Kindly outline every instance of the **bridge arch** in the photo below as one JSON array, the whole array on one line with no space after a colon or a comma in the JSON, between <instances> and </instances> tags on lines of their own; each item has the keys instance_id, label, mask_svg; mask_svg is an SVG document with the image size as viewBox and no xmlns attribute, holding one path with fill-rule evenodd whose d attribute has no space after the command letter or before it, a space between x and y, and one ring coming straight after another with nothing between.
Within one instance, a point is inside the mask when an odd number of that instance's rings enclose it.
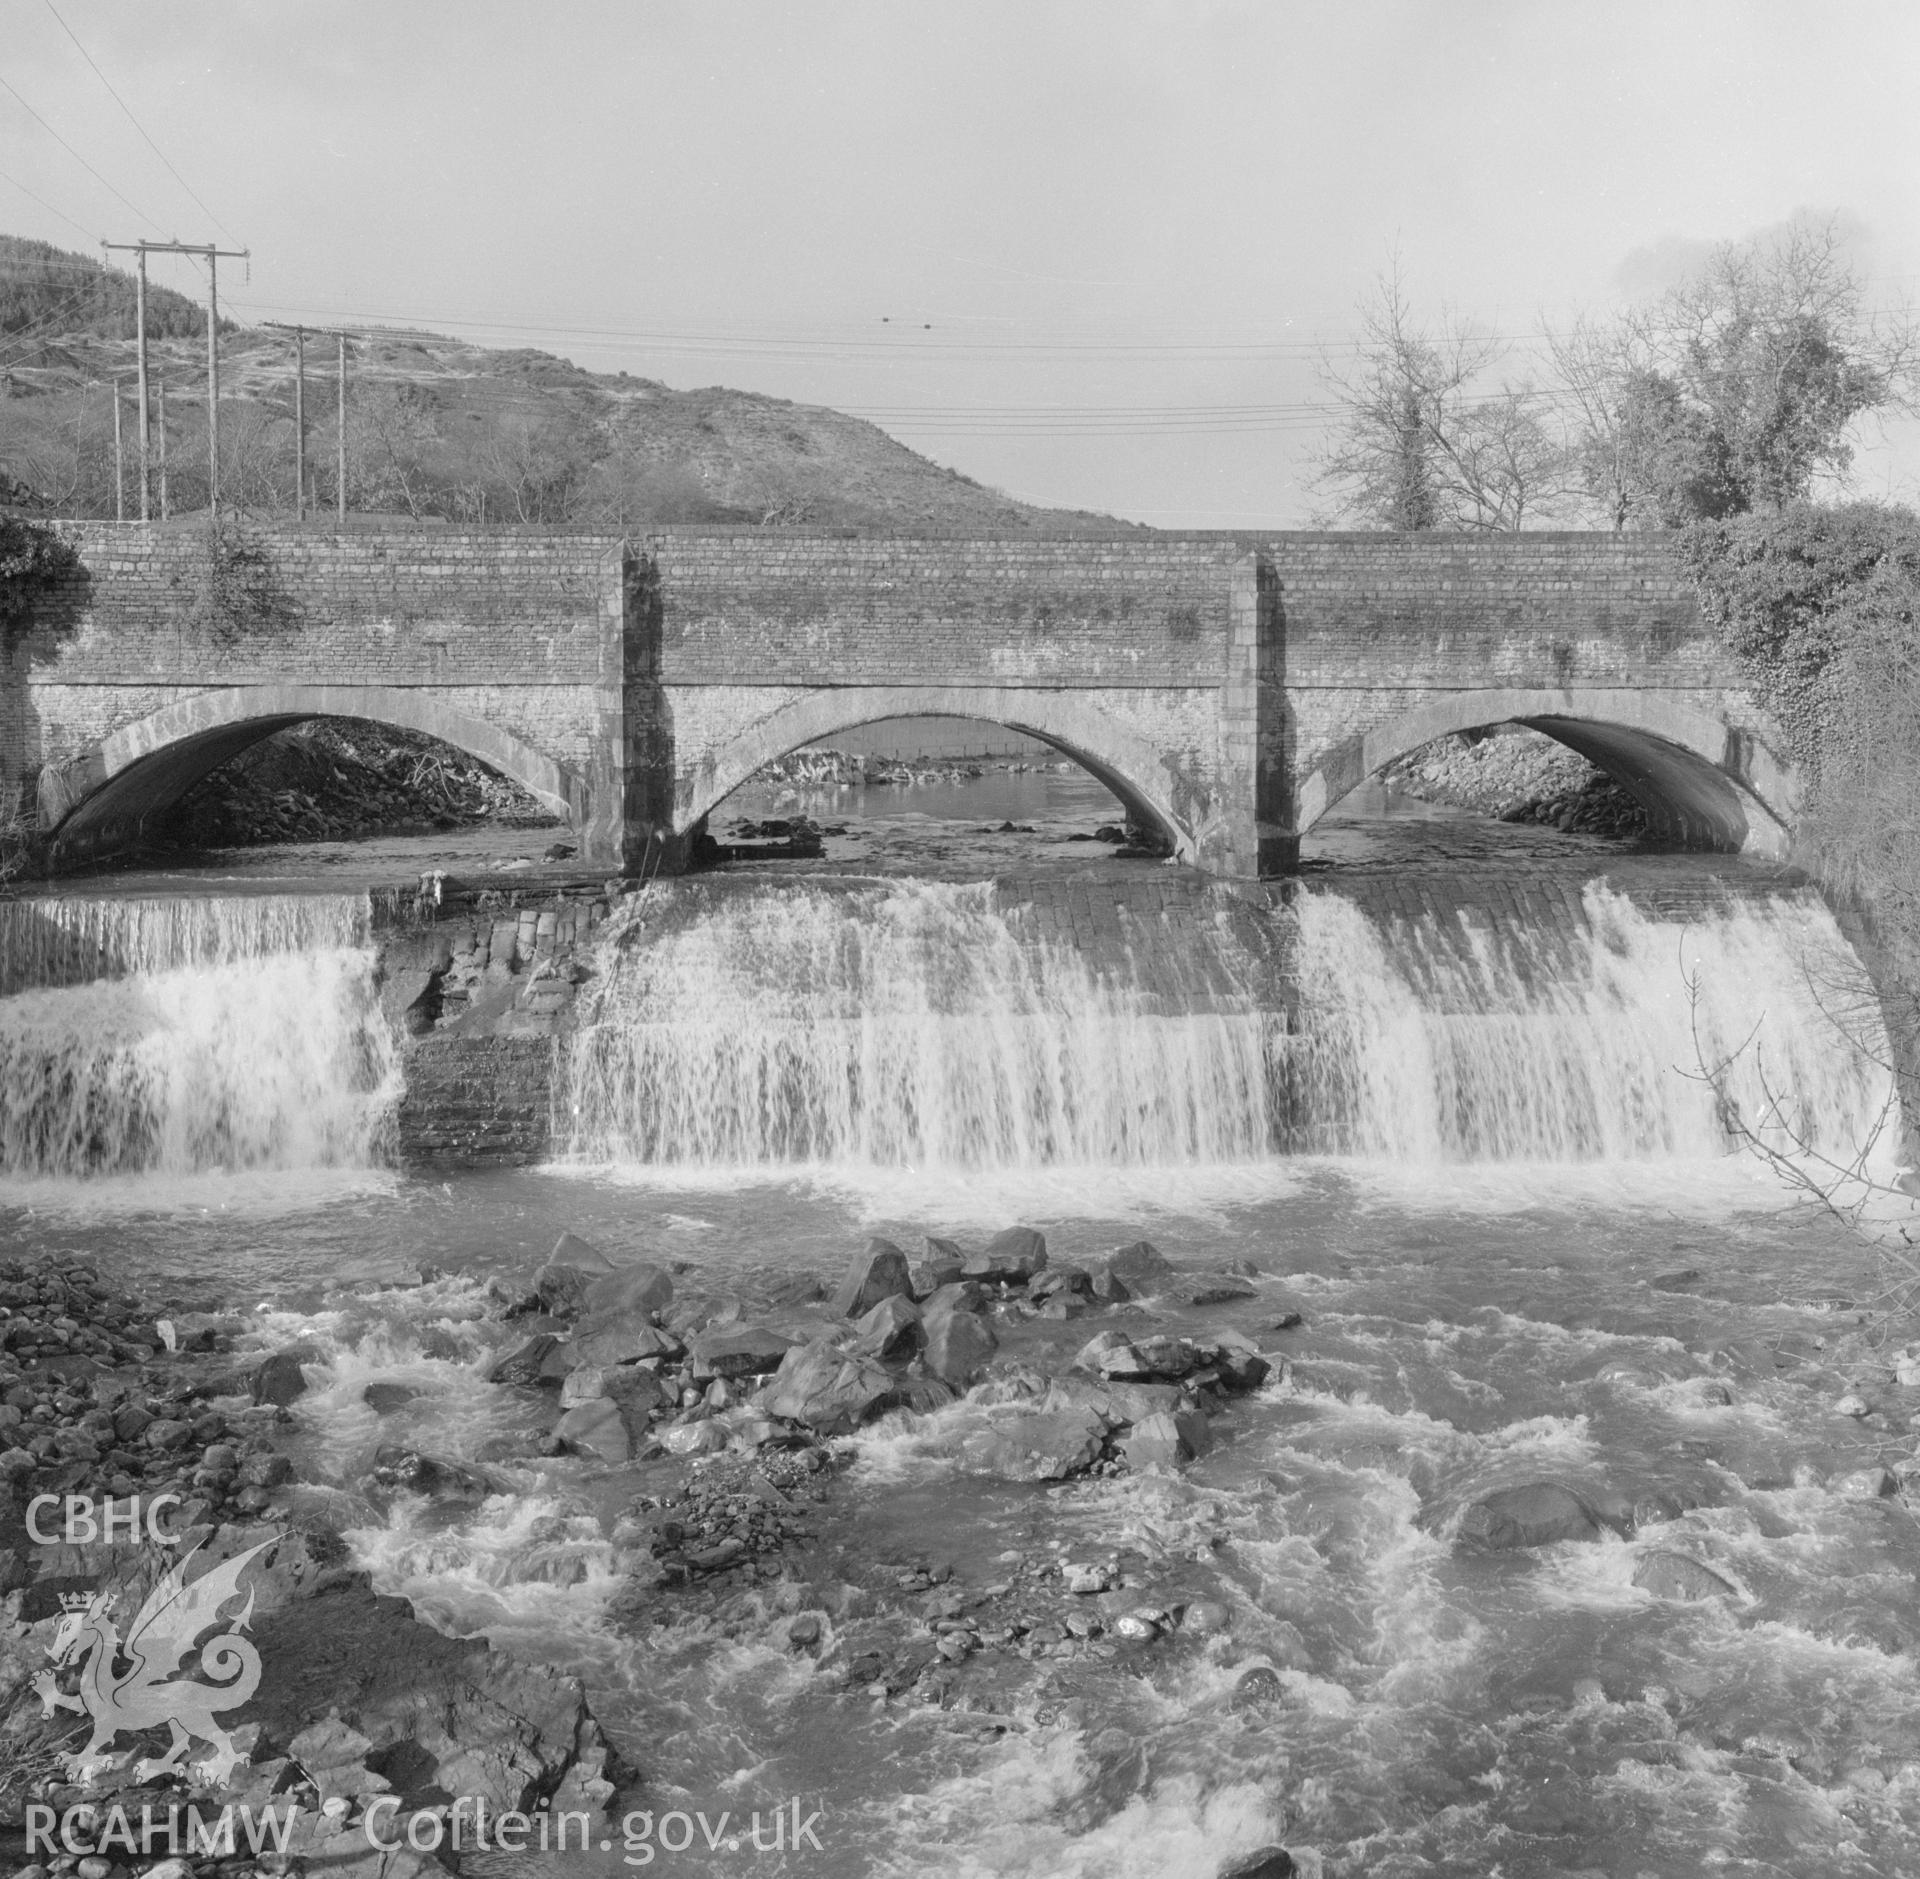
<instances>
[{"instance_id":1,"label":"bridge arch","mask_svg":"<svg viewBox=\"0 0 1920 1879\"><path fill-rule=\"evenodd\" d=\"M574 772L494 723L469 715L416 688L285 684L223 688L182 699L116 730L86 755L42 772L39 800L40 819L61 852L81 854L125 840L156 812L169 806L208 773L271 733L319 717L362 719L424 733L465 751L516 781L579 829L586 825L590 805L586 785Z\"/></svg>"},{"instance_id":2,"label":"bridge arch","mask_svg":"<svg viewBox=\"0 0 1920 1879\"><path fill-rule=\"evenodd\" d=\"M1609 774L1643 806L1655 831L1688 847L1785 858L1800 803L1801 787L1797 771L1751 731L1735 726L1719 711L1653 691L1634 689L1584 691L1493 689L1442 695L1337 746L1304 777L1297 795L1298 827L1302 835L1354 787L1392 762L1443 735L1512 721L1555 738Z\"/></svg>"},{"instance_id":3,"label":"bridge arch","mask_svg":"<svg viewBox=\"0 0 1920 1879\"><path fill-rule=\"evenodd\" d=\"M682 772L675 789L674 828L677 834L689 833L718 804L766 764L836 733L895 718L936 716L975 719L1031 735L1080 765L1118 797L1132 818L1164 835L1178 860L1193 864L1198 855L1198 833L1181 800L1180 781L1169 758L1146 738L1085 699L1069 693L1016 689L935 687L847 687L812 692L781 705Z\"/></svg>"}]
</instances>

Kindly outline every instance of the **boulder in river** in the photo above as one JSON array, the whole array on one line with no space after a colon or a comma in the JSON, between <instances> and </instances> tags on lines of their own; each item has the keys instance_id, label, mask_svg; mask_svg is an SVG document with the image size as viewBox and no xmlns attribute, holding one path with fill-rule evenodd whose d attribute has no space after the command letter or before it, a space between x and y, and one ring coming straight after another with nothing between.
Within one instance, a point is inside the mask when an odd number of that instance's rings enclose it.
<instances>
[{"instance_id":1,"label":"boulder in river","mask_svg":"<svg viewBox=\"0 0 1920 1879\"><path fill-rule=\"evenodd\" d=\"M680 1339L654 1325L646 1313L615 1311L583 1320L574 1334L571 1347L574 1362L616 1366L653 1361L676 1362L686 1351Z\"/></svg>"},{"instance_id":2,"label":"boulder in river","mask_svg":"<svg viewBox=\"0 0 1920 1879\"><path fill-rule=\"evenodd\" d=\"M1217 1870L1216 1879L1293 1879L1299 1869L1291 1854L1282 1846L1269 1844L1229 1858Z\"/></svg>"},{"instance_id":3,"label":"boulder in river","mask_svg":"<svg viewBox=\"0 0 1920 1879\"><path fill-rule=\"evenodd\" d=\"M689 1349L694 1381L699 1382L765 1374L775 1371L795 1341L769 1329L751 1326L710 1331L694 1339Z\"/></svg>"},{"instance_id":4,"label":"boulder in river","mask_svg":"<svg viewBox=\"0 0 1920 1879\"><path fill-rule=\"evenodd\" d=\"M984 1317L972 1311L955 1309L938 1314L926 1321L923 1366L928 1375L959 1391L964 1391L992 1359L998 1347L995 1333Z\"/></svg>"},{"instance_id":5,"label":"boulder in river","mask_svg":"<svg viewBox=\"0 0 1920 1879\"><path fill-rule=\"evenodd\" d=\"M1655 1550L1644 1555L1635 1569L1633 1585L1666 1599L1694 1601L1737 1596L1735 1587L1719 1574L1688 1556L1665 1550Z\"/></svg>"},{"instance_id":6,"label":"boulder in river","mask_svg":"<svg viewBox=\"0 0 1920 1879\"><path fill-rule=\"evenodd\" d=\"M1286 1702L1286 1687L1276 1670L1267 1665L1256 1665L1243 1672L1236 1682L1228 1703L1233 1710L1241 1711L1279 1706Z\"/></svg>"},{"instance_id":7,"label":"boulder in river","mask_svg":"<svg viewBox=\"0 0 1920 1879\"><path fill-rule=\"evenodd\" d=\"M1126 1426L1145 1421L1148 1417L1191 1406L1191 1400L1177 1385L1152 1383L1126 1383L1071 1376L1054 1379L1046 1390L1049 1403L1070 1402L1092 1407L1115 1426Z\"/></svg>"},{"instance_id":8,"label":"boulder in river","mask_svg":"<svg viewBox=\"0 0 1920 1879\"><path fill-rule=\"evenodd\" d=\"M929 1375L915 1375L910 1372L900 1382L901 1405L920 1414L930 1414L949 1405L958 1399L958 1393L953 1387L937 1377Z\"/></svg>"},{"instance_id":9,"label":"boulder in river","mask_svg":"<svg viewBox=\"0 0 1920 1879\"><path fill-rule=\"evenodd\" d=\"M544 1311L566 1316L579 1310L589 1287L615 1270L613 1262L592 1245L571 1232L562 1233L546 1263L534 1274L533 1289Z\"/></svg>"},{"instance_id":10,"label":"boulder in river","mask_svg":"<svg viewBox=\"0 0 1920 1879\"><path fill-rule=\"evenodd\" d=\"M905 1362L925 1344L926 1335L919 1310L910 1297L896 1295L882 1300L856 1322L857 1337L851 1348L851 1353L883 1363Z\"/></svg>"},{"instance_id":11,"label":"boulder in river","mask_svg":"<svg viewBox=\"0 0 1920 1879\"><path fill-rule=\"evenodd\" d=\"M1069 1406L1051 1410L1026 1411L998 1417L986 1428L968 1437L961 1448L966 1461L975 1471L1018 1482L1061 1481L1084 1472L1103 1457L1109 1428L1104 1418L1088 1406Z\"/></svg>"},{"instance_id":12,"label":"boulder in river","mask_svg":"<svg viewBox=\"0 0 1920 1879\"><path fill-rule=\"evenodd\" d=\"M1109 1256L1101 1269L1102 1274L1118 1285L1120 1299L1135 1298L1157 1293L1175 1277L1174 1268L1151 1242L1140 1240L1118 1249Z\"/></svg>"},{"instance_id":13,"label":"boulder in river","mask_svg":"<svg viewBox=\"0 0 1920 1879\"><path fill-rule=\"evenodd\" d=\"M1537 1482L1497 1490L1468 1506L1458 1529L1463 1540L1494 1550L1531 1548L1566 1541L1597 1541L1605 1524L1585 1499L1557 1483Z\"/></svg>"},{"instance_id":14,"label":"boulder in river","mask_svg":"<svg viewBox=\"0 0 1920 1879\"><path fill-rule=\"evenodd\" d=\"M754 1398L755 1406L771 1416L807 1424L820 1434L846 1434L897 1401L898 1383L880 1364L839 1351L831 1342L823 1339L790 1348L770 1383Z\"/></svg>"},{"instance_id":15,"label":"boulder in river","mask_svg":"<svg viewBox=\"0 0 1920 1879\"><path fill-rule=\"evenodd\" d=\"M592 1281L581 1294L580 1309L586 1315L599 1317L614 1313L629 1314L638 1313L655 1314L664 1310L674 1296L671 1276L658 1265L642 1261L610 1271Z\"/></svg>"},{"instance_id":16,"label":"boulder in river","mask_svg":"<svg viewBox=\"0 0 1920 1879\"><path fill-rule=\"evenodd\" d=\"M1161 1287L1161 1294L1167 1301L1197 1308L1255 1298L1257 1289L1251 1281L1237 1275L1217 1273L1177 1275Z\"/></svg>"},{"instance_id":17,"label":"boulder in river","mask_svg":"<svg viewBox=\"0 0 1920 1879\"><path fill-rule=\"evenodd\" d=\"M287 1406L304 1394L307 1388L303 1364L321 1361L321 1353L313 1346L301 1345L272 1353L255 1368L248 1380L248 1389L252 1402L257 1405Z\"/></svg>"},{"instance_id":18,"label":"boulder in river","mask_svg":"<svg viewBox=\"0 0 1920 1879\"><path fill-rule=\"evenodd\" d=\"M1203 1359L1200 1350L1189 1340L1173 1336L1160 1335L1133 1341L1134 1356L1145 1368L1145 1374L1156 1380L1177 1380L1202 1367Z\"/></svg>"},{"instance_id":19,"label":"boulder in river","mask_svg":"<svg viewBox=\"0 0 1920 1879\"><path fill-rule=\"evenodd\" d=\"M1131 1352L1131 1345L1126 1335L1118 1330L1109 1329L1098 1333L1075 1355L1071 1368L1095 1376L1104 1375L1107 1355L1111 1352Z\"/></svg>"},{"instance_id":20,"label":"boulder in river","mask_svg":"<svg viewBox=\"0 0 1920 1879\"><path fill-rule=\"evenodd\" d=\"M1130 1467L1138 1471L1152 1467L1175 1468L1208 1452L1213 1442L1205 1416L1193 1409L1157 1412L1137 1422L1123 1440L1121 1448Z\"/></svg>"},{"instance_id":21,"label":"boulder in river","mask_svg":"<svg viewBox=\"0 0 1920 1879\"><path fill-rule=\"evenodd\" d=\"M1209 1361L1219 1372L1223 1383L1231 1390L1244 1393L1258 1388L1270 1376L1272 1365L1251 1340L1239 1332L1227 1331L1212 1340Z\"/></svg>"},{"instance_id":22,"label":"boulder in river","mask_svg":"<svg viewBox=\"0 0 1920 1879\"><path fill-rule=\"evenodd\" d=\"M371 1478L379 1485L419 1494L438 1501L480 1501L497 1491L497 1484L483 1471L467 1464L426 1454L405 1445L385 1445L376 1450Z\"/></svg>"},{"instance_id":23,"label":"boulder in river","mask_svg":"<svg viewBox=\"0 0 1920 1879\"><path fill-rule=\"evenodd\" d=\"M965 1267L967 1255L959 1245L950 1239L927 1236L923 1258L914 1267L914 1290L917 1297L924 1298L959 1279Z\"/></svg>"},{"instance_id":24,"label":"boulder in river","mask_svg":"<svg viewBox=\"0 0 1920 1879\"><path fill-rule=\"evenodd\" d=\"M913 1289L907 1257L901 1249L886 1239L874 1236L851 1263L828 1308L838 1318L859 1318L888 1296L911 1296Z\"/></svg>"},{"instance_id":25,"label":"boulder in river","mask_svg":"<svg viewBox=\"0 0 1920 1879\"><path fill-rule=\"evenodd\" d=\"M922 1317L929 1322L936 1317L952 1311L979 1313L988 1309L989 1300L986 1288L976 1281L960 1280L943 1285L926 1298L922 1306Z\"/></svg>"},{"instance_id":26,"label":"boulder in river","mask_svg":"<svg viewBox=\"0 0 1920 1879\"><path fill-rule=\"evenodd\" d=\"M619 1404L604 1397L571 1407L563 1414L555 1430L555 1435L572 1450L592 1455L611 1464L622 1464L630 1459L633 1448Z\"/></svg>"},{"instance_id":27,"label":"boulder in river","mask_svg":"<svg viewBox=\"0 0 1920 1879\"><path fill-rule=\"evenodd\" d=\"M969 1257L963 1268L963 1276L991 1283L1025 1283L1047 1265L1046 1239L1036 1229L1013 1226L995 1235L981 1251Z\"/></svg>"},{"instance_id":28,"label":"boulder in river","mask_svg":"<svg viewBox=\"0 0 1920 1879\"><path fill-rule=\"evenodd\" d=\"M487 1373L488 1381L527 1387L559 1382L573 1365L573 1356L566 1345L552 1333L538 1333L496 1361Z\"/></svg>"}]
</instances>

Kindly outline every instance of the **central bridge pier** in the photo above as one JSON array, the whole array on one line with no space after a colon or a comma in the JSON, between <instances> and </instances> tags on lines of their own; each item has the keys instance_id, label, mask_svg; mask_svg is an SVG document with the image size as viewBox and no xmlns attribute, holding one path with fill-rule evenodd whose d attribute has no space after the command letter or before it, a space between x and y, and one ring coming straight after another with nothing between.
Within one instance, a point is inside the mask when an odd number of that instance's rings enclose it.
<instances>
[{"instance_id":1,"label":"central bridge pier","mask_svg":"<svg viewBox=\"0 0 1920 1879\"><path fill-rule=\"evenodd\" d=\"M213 580L205 531L74 524L80 568L6 647L0 730L10 779L32 786L56 859L76 864L137 843L145 823L210 770L269 732L318 716L359 717L432 733L511 775L573 824L584 860L616 872L676 868L712 809L768 760L861 724L935 712L993 721L1036 735L1095 774L1190 867L1246 880L1286 872L1316 821L1366 777L1437 735L1513 721L1560 739L1614 775L1646 808L1655 831L1677 846L1779 855L1790 837L1800 792L1784 746L1706 627L1661 538L1590 535L1166 534L1043 537L877 536L781 529L666 529L632 537L542 528L277 528L248 535L246 582Z\"/></svg>"}]
</instances>

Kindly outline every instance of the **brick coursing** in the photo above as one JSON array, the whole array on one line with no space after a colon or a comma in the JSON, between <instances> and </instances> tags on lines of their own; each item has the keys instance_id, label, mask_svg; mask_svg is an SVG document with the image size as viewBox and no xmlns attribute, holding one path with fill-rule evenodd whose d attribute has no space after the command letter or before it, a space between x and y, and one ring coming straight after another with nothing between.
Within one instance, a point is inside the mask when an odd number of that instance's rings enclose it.
<instances>
[{"instance_id":1,"label":"brick coursing","mask_svg":"<svg viewBox=\"0 0 1920 1879\"><path fill-rule=\"evenodd\" d=\"M74 524L83 571L12 647L0 723L8 776L83 760L103 737L198 689L313 684L406 688L502 728L577 778L593 858L630 866L649 832L680 838L736 761L785 727L767 716L777 698L861 688L869 715L887 715L889 689L946 697L1035 727L1132 784L1182 822L1189 857L1233 873L1254 872L1316 766L1438 692L1640 690L1698 698L1725 721L1755 729L1732 672L1659 538L1561 534L1479 537L1231 533L1067 538L853 535L820 530L665 529L630 537L585 529L308 527L252 530L286 615L278 629L219 636L198 606L207 549L201 531ZM1054 701L1021 717L1015 696Z\"/></svg>"}]
</instances>

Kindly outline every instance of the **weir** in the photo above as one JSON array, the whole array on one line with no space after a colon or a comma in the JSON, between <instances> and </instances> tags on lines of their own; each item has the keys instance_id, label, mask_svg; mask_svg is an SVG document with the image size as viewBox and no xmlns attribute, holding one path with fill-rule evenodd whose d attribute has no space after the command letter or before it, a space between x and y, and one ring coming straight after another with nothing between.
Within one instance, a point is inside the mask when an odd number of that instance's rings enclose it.
<instances>
[{"instance_id":1,"label":"weir","mask_svg":"<svg viewBox=\"0 0 1920 1879\"><path fill-rule=\"evenodd\" d=\"M12 1175L372 1165L396 1154L440 1166L537 1160L670 1169L1233 1167L1298 1155L1432 1164L1689 1161L1729 1152L1728 1118L1699 1074L1727 1063L1726 1093L1750 1124L1784 1094L1796 1127L1829 1154L1869 1138L1890 1099L1889 1077L1834 1021L1872 1003L1861 966L1815 892L1646 871L1623 890L1597 878L1480 884L1397 875L1247 894L1194 881L1066 891L1042 881L786 883L734 878L663 884L626 898L611 920L573 920L571 965L503 954L463 1006L438 990L452 953L432 928L377 938L364 896L14 901L0 912L8 995L0 999L0 1164ZM543 929L530 911L495 927L497 946Z\"/></svg>"},{"instance_id":2,"label":"weir","mask_svg":"<svg viewBox=\"0 0 1920 1879\"><path fill-rule=\"evenodd\" d=\"M0 998L0 1171L9 1176L80 1176L371 1166L399 1086L398 1049L375 999L369 904L364 895L134 900L29 898L0 905L7 996Z\"/></svg>"},{"instance_id":3,"label":"weir","mask_svg":"<svg viewBox=\"0 0 1920 1879\"><path fill-rule=\"evenodd\" d=\"M1878 1249L1781 1194L1729 1137L1727 1108L1689 1069L1733 1055L1724 1100L1760 1126L1773 1091L1817 1150L1889 1173L1888 1077L1831 1019L1858 1009L1859 963L1816 893L1738 862L1621 855L1474 871L1359 864L1276 885L1119 864L972 881L738 874L372 905L366 897L30 897L6 904L0 1026L0 1205L32 1264L0 1264L0 1458L26 1498L158 1487L349 1567L256 1624L272 1746L311 1742L315 1666L343 1665L324 1728L380 1740L385 1771L430 1742L443 1793L486 1756L611 1742L656 1795L724 1795L741 1766L773 1767L836 1825L835 1871L1219 1870L1221 1822L1266 1822L1279 1754L1326 1771L1293 1787L1328 1870L1490 1868L1542 1825L1513 1795L1578 1796L1559 1866L1695 1872L1702 1816L1757 1870L1783 1836L1827 1859L1842 1758L1910 1743L1915 1542L1888 1465L1899 1359L1858 1325L1885 1278ZM890 1239L911 1289L858 1325L831 1295L838 1275L884 1269ZM1915 1839L1874 1813L1873 1869L1912 1871ZM44 1639L76 1553L38 1555ZM1684 1775L1689 1806L1622 1781L1621 1768ZM22 1679L8 1740L41 1742L40 1701ZM1000 1819L1017 1805L1037 1858L1009 1868ZM879 1752L917 1813L871 1805ZM943 1288L935 1264L957 1246L989 1280ZM89 1263L149 1288L122 1307L84 1276ZM550 1664L580 1671L584 1708L555 1710ZM570 1274L624 1301L572 1309ZM1042 1269L994 1279L1009 1240ZM711 1353L783 1368L702 1375ZM795 1376L831 1374L832 1399L796 1395ZM292 1402L238 1409L246 1379ZM905 1322L922 1343L867 1356Z\"/></svg>"}]
</instances>

